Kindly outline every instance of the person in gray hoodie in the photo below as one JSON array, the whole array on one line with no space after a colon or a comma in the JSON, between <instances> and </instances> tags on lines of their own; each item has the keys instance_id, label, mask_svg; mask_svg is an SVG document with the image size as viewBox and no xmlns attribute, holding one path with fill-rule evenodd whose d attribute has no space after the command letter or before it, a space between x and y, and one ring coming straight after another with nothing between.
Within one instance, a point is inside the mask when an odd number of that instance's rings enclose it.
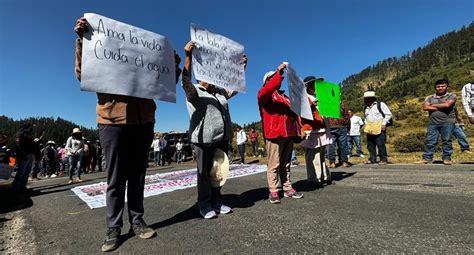
<instances>
[{"instance_id":1,"label":"person in gray hoodie","mask_svg":"<svg viewBox=\"0 0 474 255\"><path fill-rule=\"evenodd\" d=\"M213 165L213 157L217 148L227 153L228 149L229 143L233 133L227 100L236 95L237 92L219 88L203 81L198 81L198 84L192 84L191 76L192 51L196 46L194 42L190 41L186 45L184 49L185 53L185 61L182 76L182 85L186 95L188 112L190 117L190 124L189 133L191 138L191 142L194 146L197 158L197 163L198 179L197 183L198 195L198 205L200 213L205 219L215 218L217 213L226 214L232 212L231 208L223 204L221 191L221 187L211 187L209 174ZM247 59L243 54L242 64L246 67Z\"/></svg>"}]
</instances>

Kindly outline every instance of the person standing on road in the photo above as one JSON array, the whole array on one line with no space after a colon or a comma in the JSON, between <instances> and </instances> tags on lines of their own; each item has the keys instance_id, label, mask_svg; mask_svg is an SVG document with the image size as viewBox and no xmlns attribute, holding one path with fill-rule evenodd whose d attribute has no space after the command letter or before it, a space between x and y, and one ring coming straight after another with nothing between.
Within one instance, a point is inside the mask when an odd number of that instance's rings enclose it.
<instances>
[{"instance_id":1,"label":"person standing on road","mask_svg":"<svg viewBox=\"0 0 474 255\"><path fill-rule=\"evenodd\" d=\"M264 75L262 88L258 91L258 105L262 121L263 135L266 140L266 149L268 157L267 170L267 180L269 188L269 199L270 203L276 204L280 203L279 185L283 185L284 196L297 199L302 198L303 194L296 191L293 187L290 178L291 155L293 148L293 139L298 136L299 128L298 117L295 113L291 111L289 97L285 95L283 90L280 90L284 71L287 67L285 63L281 63L278 67L276 71L269 71Z\"/></svg>"},{"instance_id":2,"label":"person standing on road","mask_svg":"<svg viewBox=\"0 0 474 255\"><path fill-rule=\"evenodd\" d=\"M165 138L165 135L162 135L159 140L159 146L161 166L164 166L166 161L167 161L167 154L166 156L167 151L166 151L168 146L168 142Z\"/></svg>"},{"instance_id":3,"label":"person standing on road","mask_svg":"<svg viewBox=\"0 0 474 255\"><path fill-rule=\"evenodd\" d=\"M20 124L20 128L16 135L15 145L16 159L17 172L15 176L14 180L12 184L12 188L14 192L19 193L26 192L26 187L28 180L30 171L31 171L34 158L34 141L32 133L33 125L30 123L25 122L25 123Z\"/></svg>"},{"instance_id":4,"label":"person standing on road","mask_svg":"<svg viewBox=\"0 0 474 255\"><path fill-rule=\"evenodd\" d=\"M182 84L187 100L187 107L190 119L190 126L189 131L191 142L194 146L197 158L197 175L198 205L201 216L206 219L216 218L217 213L224 214L230 213L232 209L224 204L221 192L221 187L212 187L209 175L213 166L213 160L216 150L221 149L224 153L228 151L229 143L233 136L232 124L229 111L228 100L237 94L237 92L226 89L219 88L212 84L202 81L198 81L198 84L192 84L192 53L196 46L195 42L191 41L186 44L184 49L185 55L185 60L182 78ZM243 54L241 61L245 70L247 63L247 58Z\"/></svg>"},{"instance_id":5,"label":"person standing on road","mask_svg":"<svg viewBox=\"0 0 474 255\"><path fill-rule=\"evenodd\" d=\"M247 140L247 136L244 130L239 126L238 128L237 126L237 133L236 135L237 139L236 140L239 152L239 154L241 158L241 164L245 164L245 147Z\"/></svg>"},{"instance_id":6,"label":"person standing on road","mask_svg":"<svg viewBox=\"0 0 474 255\"><path fill-rule=\"evenodd\" d=\"M348 145L347 138L347 131L350 124L350 119L346 105L341 101L340 110L341 114L341 118L328 118L330 126L331 134L334 140L334 142L328 145L328 157L330 162L329 167L332 168L336 168L336 151L338 155L338 162L344 167L350 167L347 155L348 151L347 146ZM339 148L336 150L336 146Z\"/></svg>"},{"instance_id":7,"label":"person standing on road","mask_svg":"<svg viewBox=\"0 0 474 255\"><path fill-rule=\"evenodd\" d=\"M313 120L309 120L301 117L301 121L303 125L303 130L306 135L304 140L299 145L305 149L305 156L307 175L307 181L310 186L318 187L323 187L323 183L331 184L331 174L328 167L326 166L325 161L326 141L329 141L330 137L330 131L326 129L328 128L327 120L320 115L318 107L318 100L315 94L315 84L316 80L323 80L322 78L316 79L316 76L309 76L304 79L306 90L312 113ZM325 141L322 140L324 136Z\"/></svg>"},{"instance_id":8,"label":"person standing on road","mask_svg":"<svg viewBox=\"0 0 474 255\"><path fill-rule=\"evenodd\" d=\"M358 116L353 114L353 110L349 108L348 113L348 114L350 118L350 127L347 139L348 143L348 157L352 156L352 151L353 145L355 142L357 155L360 157L364 157L364 155L361 146L361 141L360 130L364 124L363 120Z\"/></svg>"},{"instance_id":9,"label":"person standing on road","mask_svg":"<svg viewBox=\"0 0 474 255\"><path fill-rule=\"evenodd\" d=\"M387 105L383 102L378 102L374 91L366 91L364 94L365 114L366 126L377 126L376 132L371 133L367 133L367 148L369 152L369 158L367 164L375 164L377 157L376 146L378 150L378 154L380 158L379 165L386 165L388 161L388 156L386 148L386 128L392 117L392 114Z\"/></svg>"},{"instance_id":10,"label":"person standing on road","mask_svg":"<svg viewBox=\"0 0 474 255\"><path fill-rule=\"evenodd\" d=\"M448 92L449 81L445 79L442 79L435 82L435 86L434 86L436 93L425 98L423 105L423 110L429 112L429 120L427 130L425 145L425 149L421 161L416 163L427 164L432 162L436 144L438 140L438 135L440 135L442 140L442 145L443 157L442 155L443 164L448 165L452 165L451 157L453 152L452 141L452 134L456 121L455 108L456 96L452 93Z\"/></svg>"},{"instance_id":11,"label":"person standing on road","mask_svg":"<svg viewBox=\"0 0 474 255\"><path fill-rule=\"evenodd\" d=\"M258 157L258 138L259 134L258 133L255 129L256 128L251 128L251 133L250 131L249 136L253 152L254 157Z\"/></svg>"},{"instance_id":12,"label":"person standing on road","mask_svg":"<svg viewBox=\"0 0 474 255\"><path fill-rule=\"evenodd\" d=\"M160 140L158 135L156 135L154 140L153 141L152 145L154 152L154 166L159 166L160 164Z\"/></svg>"},{"instance_id":13,"label":"person standing on road","mask_svg":"<svg viewBox=\"0 0 474 255\"><path fill-rule=\"evenodd\" d=\"M143 221L144 209L143 205L145 177L148 160L148 153L153 139L156 105L153 100L120 95L97 93L98 100L96 108L100 142L103 147L107 164L106 216L107 228L106 238L100 249L105 252L115 250L119 245L119 240L123 223L123 215L125 200L125 194L127 194L127 206L131 228L130 232L141 238L146 239L154 237L157 233ZM88 27L87 20L83 17L77 20L74 30L79 36L76 42L76 63L75 68L77 80L81 80L82 46L82 38ZM176 77L177 82L181 71L179 67L180 57L175 53Z\"/></svg>"},{"instance_id":14,"label":"person standing on road","mask_svg":"<svg viewBox=\"0 0 474 255\"><path fill-rule=\"evenodd\" d=\"M463 86L462 92L462 101L464 109L468 117L471 124L474 124L474 113L473 115L474 109L474 81Z\"/></svg>"},{"instance_id":15,"label":"person standing on road","mask_svg":"<svg viewBox=\"0 0 474 255\"><path fill-rule=\"evenodd\" d=\"M79 128L74 128L71 136L67 139L66 146L67 153L68 157L69 173L69 179L68 183L71 184L73 183L73 179L75 168L77 171L77 175L76 182L82 182L81 178L81 167L82 155L84 146L84 142L82 137L82 133Z\"/></svg>"},{"instance_id":16,"label":"person standing on road","mask_svg":"<svg viewBox=\"0 0 474 255\"><path fill-rule=\"evenodd\" d=\"M455 107L455 111L456 121L455 126L453 130L453 136L456 138L461 149L461 152L469 154L472 154L468 140L464 131L464 124L463 120L459 114L459 113Z\"/></svg>"}]
</instances>

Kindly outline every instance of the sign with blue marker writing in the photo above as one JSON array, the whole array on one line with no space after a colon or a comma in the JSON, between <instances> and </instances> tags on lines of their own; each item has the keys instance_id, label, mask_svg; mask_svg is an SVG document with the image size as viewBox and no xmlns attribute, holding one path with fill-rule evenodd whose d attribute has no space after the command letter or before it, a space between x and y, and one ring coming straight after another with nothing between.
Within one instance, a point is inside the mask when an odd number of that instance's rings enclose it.
<instances>
[{"instance_id":1,"label":"sign with blue marker writing","mask_svg":"<svg viewBox=\"0 0 474 255\"><path fill-rule=\"evenodd\" d=\"M197 47L193 51L193 61L192 65L194 74L196 79L224 88L241 92L246 92L245 70L242 63L242 57L244 53L244 46L230 39L218 34L212 32L204 28L199 27L195 24L191 24L191 40L195 42Z\"/></svg>"},{"instance_id":2,"label":"sign with blue marker writing","mask_svg":"<svg viewBox=\"0 0 474 255\"><path fill-rule=\"evenodd\" d=\"M316 96L318 100L318 108L321 116L326 117L341 118L340 103L341 103L340 94L340 86L332 83L317 80L315 83Z\"/></svg>"},{"instance_id":3,"label":"sign with blue marker writing","mask_svg":"<svg viewBox=\"0 0 474 255\"><path fill-rule=\"evenodd\" d=\"M176 76L174 54L174 50L168 39L161 35L138 28L106 17L87 12L84 16L88 23L88 32L84 34L82 55L81 90L95 92L130 96L142 98L155 99L171 102L176 102Z\"/></svg>"}]
</instances>

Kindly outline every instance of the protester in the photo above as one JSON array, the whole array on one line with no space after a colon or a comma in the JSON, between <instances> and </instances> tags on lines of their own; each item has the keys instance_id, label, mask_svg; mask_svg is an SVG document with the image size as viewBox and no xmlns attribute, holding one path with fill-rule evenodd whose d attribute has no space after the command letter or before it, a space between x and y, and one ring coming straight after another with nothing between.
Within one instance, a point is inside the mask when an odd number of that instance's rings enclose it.
<instances>
[{"instance_id":1,"label":"protester","mask_svg":"<svg viewBox=\"0 0 474 255\"><path fill-rule=\"evenodd\" d=\"M89 148L90 163L89 167L90 167L89 173L93 173L95 170L97 163L97 148L96 144L92 141L91 143L90 141Z\"/></svg>"},{"instance_id":2,"label":"protester","mask_svg":"<svg viewBox=\"0 0 474 255\"><path fill-rule=\"evenodd\" d=\"M77 170L76 182L82 182L81 177L81 164L84 145L83 136L82 138L82 133L79 128L74 128L71 136L67 139L66 146L67 153L68 157L69 172L68 173L69 179L68 183L70 184L73 183L73 178L75 170Z\"/></svg>"},{"instance_id":3,"label":"protester","mask_svg":"<svg viewBox=\"0 0 474 255\"><path fill-rule=\"evenodd\" d=\"M34 156L34 160L32 170L31 178L35 181L41 179L37 176L40 172L40 165L42 158L41 148L40 145L42 142L40 138L35 138L33 142L35 143L33 145L34 149L34 153L33 151Z\"/></svg>"},{"instance_id":4,"label":"protester","mask_svg":"<svg viewBox=\"0 0 474 255\"><path fill-rule=\"evenodd\" d=\"M258 132L254 129L256 128L251 128L251 133L250 131L249 136L253 152L254 157L257 157L258 155Z\"/></svg>"},{"instance_id":5,"label":"protester","mask_svg":"<svg viewBox=\"0 0 474 255\"><path fill-rule=\"evenodd\" d=\"M451 139L456 120L455 109L456 96L452 93L448 92L449 80L442 79L435 82L435 86L434 86L436 93L425 98L423 105L423 110L429 112L429 119L425 143L425 149L421 161L416 163L427 164L432 162L436 144L438 140L438 136L440 135L442 140L442 148L443 154L442 156L443 164L447 165L451 165L452 163L451 157L453 152L452 141Z\"/></svg>"},{"instance_id":6,"label":"protester","mask_svg":"<svg viewBox=\"0 0 474 255\"><path fill-rule=\"evenodd\" d=\"M15 145L16 159L17 172L13 181L12 186L14 192L21 193L26 192L26 187L34 158L34 141L32 133L33 125L30 123L25 122L20 124L20 128L16 135Z\"/></svg>"},{"instance_id":7,"label":"protester","mask_svg":"<svg viewBox=\"0 0 474 255\"><path fill-rule=\"evenodd\" d=\"M55 147L55 142L50 140L51 141L48 141L46 146L43 150L43 159L45 160L46 164L46 175L47 177L51 177L53 178L57 176L56 173L57 153L54 147Z\"/></svg>"},{"instance_id":8,"label":"protester","mask_svg":"<svg viewBox=\"0 0 474 255\"><path fill-rule=\"evenodd\" d=\"M183 163L183 144L181 140L179 140L176 144L175 146L176 150L176 158L177 164Z\"/></svg>"},{"instance_id":9,"label":"protester","mask_svg":"<svg viewBox=\"0 0 474 255\"><path fill-rule=\"evenodd\" d=\"M461 149L461 152L469 154L472 154L468 140L464 131L464 123L456 108L457 107L454 107L455 111L456 121L455 126L453 130L453 136L456 138Z\"/></svg>"},{"instance_id":10,"label":"protester","mask_svg":"<svg viewBox=\"0 0 474 255\"><path fill-rule=\"evenodd\" d=\"M97 152L98 169L99 172L101 172L103 167L104 162L103 157L103 150L99 140L96 140Z\"/></svg>"},{"instance_id":11,"label":"protester","mask_svg":"<svg viewBox=\"0 0 474 255\"><path fill-rule=\"evenodd\" d=\"M84 142L82 154L82 158L81 163L82 173L89 173L90 167L90 141L83 138Z\"/></svg>"},{"instance_id":12,"label":"protester","mask_svg":"<svg viewBox=\"0 0 474 255\"><path fill-rule=\"evenodd\" d=\"M148 152L153 139L156 104L152 99L145 99L128 96L97 93L98 101L96 109L100 141L103 146L108 168L107 174L106 209L107 232L105 241L100 249L105 252L115 250L119 245L119 240L123 222L122 218L125 200L125 192L127 188L127 206L131 228L130 231L142 238L147 239L155 236L156 232L145 223L143 219L144 210L143 204L145 177L148 158ZM86 19L82 17L76 23L75 30L79 37L76 44L76 77L80 80L81 75L82 37L88 28ZM176 83L181 71L178 66L180 61L179 56L175 55L176 73Z\"/></svg>"},{"instance_id":13,"label":"protester","mask_svg":"<svg viewBox=\"0 0 474 255\"><path fill-rule=\"evenodd\" d=\"M269 199L270 203L280 203L280 196L278 192L279 184L281 184L285 197L302 198L303 194L296 191L292 186L290 176L291 155L293 147L293 139L299 135L299 129L298 116L290 110L290 100L280 88L283 80L283 73L286 68L286 64L282 63L278 67L276 71L269 71L264 75L262 88L258 91L258 102L260 114L262 119L263 135L266 140L266 150L268 155L267 172L267 180L269 188Z\"/></svg>"},{"instance_id":14,"label":"protester","mask_svg":"<svg viewBox=\"0 0 474 255\"><path fill-rule=\"evenodd\" d=\"M245 132L241 127L237 127L237 132L236 136L237 138L236 140L239 152L239 154L241 158L241 164L245 164L245 147L247 140L247 136Z\"/></svg>"},{"instance_id":15,"label":"protester","mask_svg":"<svg viewBox=\"0 0 474 255\"><path fill-rule=\"evenodd\" d=\"M211 187L210 178L209 174L213 166L213 159L215 152L219 149L224 152L228 151L229 142L233 133L231 120L227 100L236 95L236 92L216 87L215 85L207 83L203 81L198 81L198 84L193 85L191 79L192 51L196 48L196 44L191 41L186 44L184 49L186 58L183 70L182 85L186 95L187 103L187 107L190 119L190 127L189 131L190 137L196 151L197 159L197 175L198 205L200 213L205 219L215 218L217 213L226 214L232 212L231 208L223 204L223 198L221 192L221 187ZM245 69L247 63L247 59L244 54L243 59L243 64Z\"/></svg>"},{"instance_id":16,"label":"protester","mask_svg":"<svg viewBox=\"0 0 474 255\"><path fill-rule=\"evenodd\" d=\"M348 161L348 153L347 144L348 146L347 137L347 131L350 124L350 118L348 114L348 110L345 104L341 101L340 110L341 114L341 118L328 118L330 127L331 134L334 140L334 143L329 144L328 148L329 168L336 168L336 144L337 146L338 162L344 167L349 167L350 165Z\"/></svg>"},{"instance_id":17,"label":"protester","mask_svg":"<svg viewBox=\"0 0 474 255\"><path fill-rule=\"evenodd\" d=\"M64 148L62 148L58 151L60 163L60 174L58 175L63 176L67 172L68 177L69 176L69 172L68 169L69 169L68 165L68 161L67 150L64 144Z\"/></svg>"},{"instance_id":18,"label":"protester","mask_svg":"<svg viewBox=\"0 0 474 255\"><path fill-rule=\"evenodd\" d=\"M350 128L347 139L348 143L348 157L352 156L352 147L355 142L357 155L360 157L364 157L364 155L361 146L361 140L360 131L361 127L363 127L364 123L362 119L358 116L353 114L353 110L349 108L348 113L348 114L350 118Z\"/></svg>"},{"instance_id":19,"label":"protester","mask_svg":"<svg viewBox=\"0 0 474 255\"><path fill-rule=\"evenodd\" d=\"M474 109L474 81L463 86L462 92L462 101L464 109L468 117L471 124L474 124L474 113L473 115Z\"/></svg>"},{"instance_id":20,"label":"protester","mask_svg":"<svg viewBox=\"0 0 474 255\"><path fill-rule=\"evenodd\" d=\"M158 135L155 135L155 139L153 140L152 145L154 153L154 166L159 166L160 164L160 139Z\"/></svg>"},{"instance_id":21,"label":"protester","mask_svg":"<svg viewBox=\"0 0 474 255\"><path fill-rule=\"evenodd\" d=\"M374 91L367 91L364 93L365 113L365 117L366 121L364 130L367 135L367 148L369 152L369 159L367 164L373 164L377 163L377 157L376 147L377 147L380 160L378 163L380 165L385 165L388 161L388 157L386 147L386 131L387 125L390 121L392 117L392 113L384 102L378 102Z\"/></svg>"},{"instance_id":22,"label":"protester","mask_svg":"<svg viewBox=\"0 0 474 255\"><path fill-rule=\"evenodd\" d=\"M163 136L161 136L159 140L160 158L161 162L161 166L164 166L167 161L167 153L168 143L166 139L164 134Z\"/></svg>"},{"instance_id":23,"label":"protester","mask_svg":"<svg viewBox=\"0 0 474 255\"><path fill-rule=\"evenodd\" d=\"M310 186L318 187L322 187L324 183L331 184L331 173L325 163L325 157L326 145L330 138L330 131L327 130L328 126L327 120L320 115L318 107L318 100L315 94L315 83L318 79L314 76L309 76L304 79L307 94L311 109L313 120L302 118L301 121L303 125L303 130L306 134L305 139L300 144L305 150L305 156L307 175L307 181Z\"/></svg>"}]
</instances>

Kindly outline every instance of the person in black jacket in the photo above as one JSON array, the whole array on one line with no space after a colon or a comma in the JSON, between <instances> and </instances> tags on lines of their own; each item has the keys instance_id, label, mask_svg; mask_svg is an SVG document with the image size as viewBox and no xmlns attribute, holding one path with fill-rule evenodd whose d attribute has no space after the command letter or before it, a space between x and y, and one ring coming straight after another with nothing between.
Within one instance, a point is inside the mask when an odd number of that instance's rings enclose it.
<instances>
[{"instance_id":1,"label":"person in black jacket","mask_svg":"<svg viewBox=\"0 0 474 255\"><path fill-rule=\"evenodd\" d=\"M13 190L17 192L22 192L26 191L26 187L28 180L29 174L32 168L34 147L34 142L32 132L32 128L33 128L31 123L22 123L19 130L16 135L15 146L16 157L17 167L17 172L14 179L12 186Z\"/></svg>"}]
</instances>

